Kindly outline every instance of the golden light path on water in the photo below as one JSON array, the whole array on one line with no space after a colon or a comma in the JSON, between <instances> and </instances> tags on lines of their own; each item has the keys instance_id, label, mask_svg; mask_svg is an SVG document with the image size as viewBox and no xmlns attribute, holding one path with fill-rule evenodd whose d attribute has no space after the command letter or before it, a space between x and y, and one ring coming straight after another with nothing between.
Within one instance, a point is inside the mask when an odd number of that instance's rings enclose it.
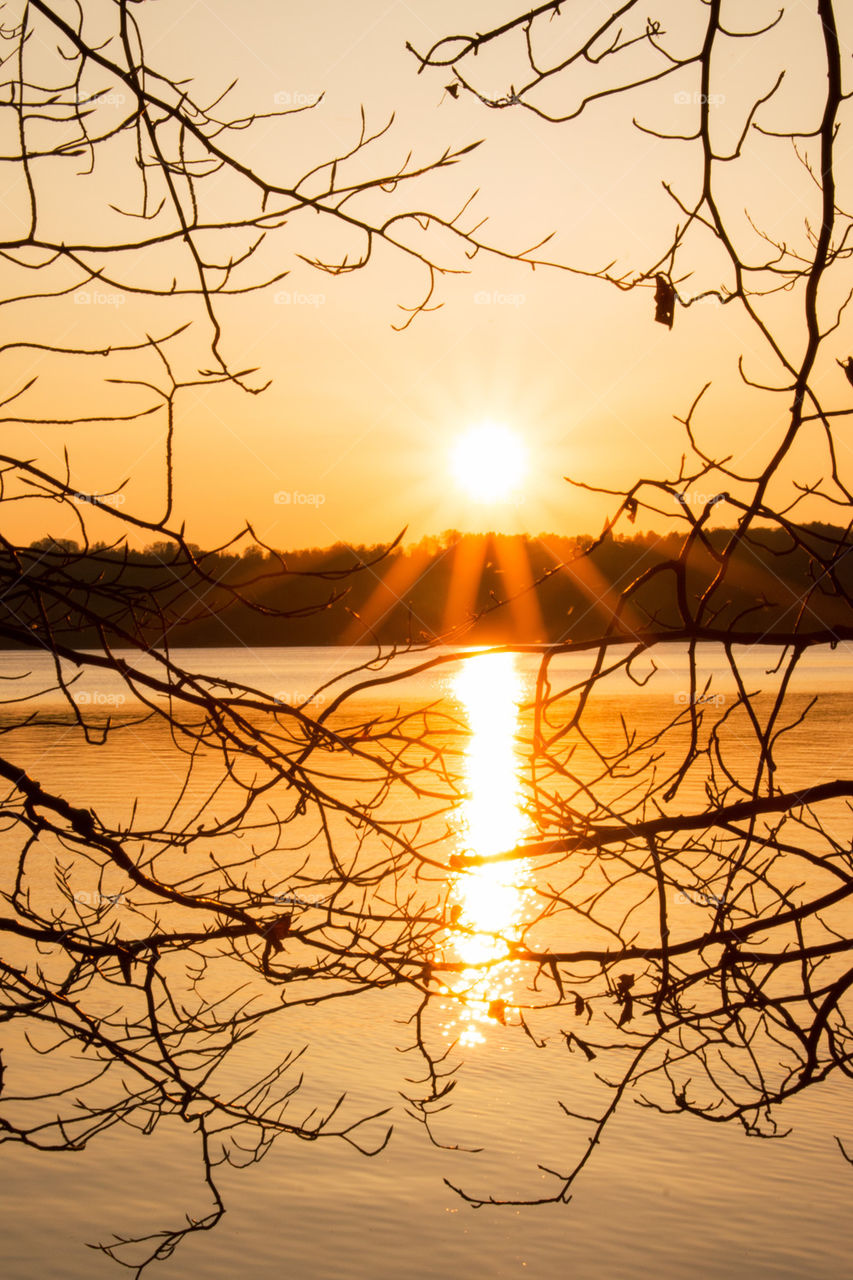
<instances>
[{"instance_id":1,"label":"golden light path on water","mask_svg":"<svg viewBox=\"0 0 853 1280\"><path fill-rule=\"evenodd\" d=\"M465 661L452 681L452 692L463 708L470 732L464 758L465 799L460 809L460 849L486 858L518 844L530 825L523 811L520 778L521 762L517 737L524 686L512 654L496 652L478 655ZM453 927L447 952L470 966L487 964L486 969L468 968L451 984L455 994L465 996L459 1016L463 1026L459 1039L464 1046L483 1042L482 1026L492 1020L504 1021L505 1007L511 1005L517 963L509 959L508 943L518 937L530 893L523 888L528 869L527 862L503 862L462 871L451 883L449 898Z\"/></svg>"}]
</instances>

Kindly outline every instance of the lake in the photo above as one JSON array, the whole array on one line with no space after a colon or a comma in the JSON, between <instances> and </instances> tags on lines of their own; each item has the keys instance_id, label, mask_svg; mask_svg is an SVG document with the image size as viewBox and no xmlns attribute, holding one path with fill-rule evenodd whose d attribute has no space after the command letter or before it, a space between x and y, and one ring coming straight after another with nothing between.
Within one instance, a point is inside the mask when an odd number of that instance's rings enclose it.
<instances>
[{"instance_id":1,"label":"lake","mask_svg":"<svg viewBox=\"0 0 853 1280\"><path fill-rule=\"evenodd\" d=\"M545 1047L487 1013L496 998L513 1007L536 1005L511 957L485 979L476 965L505 956L499 938L528 919L542 873L524 861L481 867L455 877L448 890L459 928L446 945L461 966L447 984L468 999L436 1010L435 1033L444 1037L458 1067L452 1107L435 1122L441 1140L459 1151L432 1146L405 1099L422 1065L406 1050L416 999L399 986L313 1006L284 1004L252 1053L304 1050L299 1110L326 1109L344 1092L344 1116L391 1109L364 1132L378 1142L390 1121L395 1131L381 1154L365 1158L343 1142L280 1139L263 1161L238 1171L225 1166L218 1181L228 1212L213 1231L196 1233L149 1273L169 1279L291 1275L313 1280L423 1280L437 1276L593 1280L652 1275L677 1280L834 1280L853 1273L853 1169L840 1154L837 1137L853 1155L853 1115L848 1084L835 1077L796 1096L778 1115L789 1136L767 1141L687 1115L662 1115L627 1098L565 1205L473 1208L446 1185L445 1179L474 1195L534 1199L554 1190L546 1169L567 1169L583 1154L587 1130L559 1107L588 1112L603 1096L595 1062L567 1049L560 1017L531 1013L530 1023ZM9 1280L78 1280L118 1275L120 1267L86 1245L177 1226L210 1210L190 1127L171 1118L147 1136L129 1123L109 1131L80 1153L40 1153L7 1142L3 1148L2 1187L5 1274ZM97 723L109 717L120 727L104 746L86 746L60 693L44 693L51 671L41 654L0 654L0 672L7 701L3 709L4 753L39 779L120 822L151 818L176 803L184 764L161 724L138 724L138 709L117 677L85 672L72 687L77 704ZM465 783L446 844L488 856L535 835L524 801L523 760L537 661L535 654L477 653L359 693L350 714L366 719L430 705L449 717L441 730ZM808 720L790 731L779 750L779 777L794 787L819 779L830 759L832 776L853 776L853 646L805 654L797 674L793 706L820 698ZM342 674L372 655L363 649L183 650L180 662L321 713L331 706ZM651 668L614 672L591 714L603 741L618 740L621 716L648 731L685 704L686 664L681 650L660 648L653 682L637 683ZM23 1049L9 1030L3 1036L7 1092L47 1090L69 1082L51 1056L39 1058L22 1079ZM721 713L736 692L722 652L700 646L708 707ZM749 689L775 688L772 653L743 654ZM590 668L589 656L555 658L553 680L570 683ZM210 776L203 763L186 803L203 799ZM849 841L849 813L841 804L833 813L836 834ZM687 779L684 808L702 803L701 781ZM747 733L733 749L743 768L750 766L751 746ZM537 937L552 942L564 918L543 922ZM97 892L94 878L76 887L82 896ZM27 723L35 710L50 723Z\"/></svg>"}]
</instances>

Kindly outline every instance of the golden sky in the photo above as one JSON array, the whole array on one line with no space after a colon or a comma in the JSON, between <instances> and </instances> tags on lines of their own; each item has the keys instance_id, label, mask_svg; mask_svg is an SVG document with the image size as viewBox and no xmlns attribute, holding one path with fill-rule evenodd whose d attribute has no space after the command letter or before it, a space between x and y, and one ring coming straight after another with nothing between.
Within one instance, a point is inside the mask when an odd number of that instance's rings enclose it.
<instances>
[{"instance_id":1,"label":"golden sky","mask_svg":"<svg viewBox=\"0 0 853 1280\"><path fill-rule=\"evenodd\" d=\"M280 547L388 540L408 525L410 540L449 528L571 532L596 531L614 502L569 487L563 476L617 488L640 475L673 476L685 443L677 421L706 381L713 381L697 423L699 437L758 466L767 458L788 401L748 390L736 380L738 354L759 381L777 373L736 307L704 304L677 313L673 331L655 323L652 291L625 292L557 270L529 268L482 253L471 263L435 239L434 252L468 273L442 277L434 301L443 304L399 333L392 328L423 295L425 277L416 264L382 246L365 270L334 278L300 260L346 242L309 212L298 214L270 244L264 267L291 273L265 291L223 304L224 349L236 366L256 365L273 384L257 398L228 387L180 393L175 450L176 510L194 541L208 544L225 538L248 517L262 539ZM357 140L361 105L372 128L396 114L391 130L356 162L354 173L434 159L448 146L484 139L480 150L403 192L371 196L364 210L431 209L450 217L475 190L468 223L489 219L482 233L505 250L521 249L554 231L547 257L583 267L643 268L666 242L675 218L662 178L689 192L697 171L689 145L656 139L632 128L632 115L673 130L694 128L691 77L596 106L574 124L550 124L518 109L496 111L444 92L447 74L418 70L405 41L423 50L447 32L481 30L516 13L513 4L320 0L310 6L218 0L188 5L162 0L139 10L151 64L195 81L198 97L212 97L237 78L229 107L235 116L323 99L314 110L235 135L241 154L290 181ZM74 485L89 493L126 483L127 506L153 517L162 505L162 414L133 424L7 428L7 448L62 469L62 449L69 448ZM777 234L804 235L816 194L784 143L759 138L743 163L726 173L733 218L750 249L758 242L742 216L745 204ZM789 72L773 119L812 123L802 82L813 62L800 5L758 58L737 48L720 112L721 136L737 130L748 100L771 85L779 65ZM183 319L183 303L143 305L130 294L92 288L88 305L72 297L51 304L50 331L66 342L129 341ZM509 500L478 504L452 479L451 454L460 434L485 419L501 423L523 438L529 456L524 480ZM55 236L92 235L104 197L129 203L120 156L112 168L81 181L65 161L41 172L45 220ZM131 406L130 389L92 390L104 374L69 362L44 368L39 404ZM22 533L75 536L74 521L59 509L30 508L21 513ZM727 280L722 262L697 248L685 292L700 292ZM44 325L44 303L5 310L5 342ZM555 54L599 5L583 5L552 26ZM797 351L796 316L782 299L779 324ZM818 459L806 440L790 466L799 476ZM839 344L817 373L837 390ZM9 369L10 386L36 363L30 355ZM10 178L3 205L14 222L15 186ZM755 4L754 21L773 18L774 6ZM109 521L92 528L110 537Z\"/></svg>"}]
</instances>

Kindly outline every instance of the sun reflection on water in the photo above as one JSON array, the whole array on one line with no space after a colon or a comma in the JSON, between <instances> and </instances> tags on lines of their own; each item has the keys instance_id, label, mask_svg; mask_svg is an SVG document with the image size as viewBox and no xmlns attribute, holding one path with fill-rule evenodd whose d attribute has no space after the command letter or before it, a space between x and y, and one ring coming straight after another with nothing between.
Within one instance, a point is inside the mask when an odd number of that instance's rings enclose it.
<instances>
[{"instance_id":1,"label":"sun reflection on water","mask_svg":"<svg viewBox=\"0 0 853 1280\"><path fill-rule=\"evenodd\" d=\"M465 852L487 857L513 847L524 837L529 823L523 811L517 733L523 682L512 654L495 652L467 659L453 681L452 690L464 709L470 732L464 764L466 798L460 808L460 847ZM524 886L527 863L505 862L473 868L456 875L450 887L449 902L453 924L448 948L455 958L473 967L462 972L451 988L465 999L459 1016L463 1025L459 1043L471 1045L484 1041L481 1027L494 1019L504 1021L505 1007L511 1004L518 963L510 959L510 943L518 937L529 895Z\"/></svg>"}]
</instances>

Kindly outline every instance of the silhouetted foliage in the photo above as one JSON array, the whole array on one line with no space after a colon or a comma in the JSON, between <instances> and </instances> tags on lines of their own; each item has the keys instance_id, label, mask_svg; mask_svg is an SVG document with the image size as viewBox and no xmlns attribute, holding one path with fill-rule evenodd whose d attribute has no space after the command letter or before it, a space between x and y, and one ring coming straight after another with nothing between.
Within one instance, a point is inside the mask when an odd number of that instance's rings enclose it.
<instances>
[{"instance_id":1,"label":"silhouetted foliage","mask_svg":"<svg viewBox=\"0 0 853 1280\"><path fill-rule=\"evenodd\" d=\"M7 648L26 645L26 630L48 626L55 642L85 648L98 645L101 627L109 626L114 646L125 647L142 638L148 646L254 646L460 642L483 645L552 644L593 639L609 624L628 642L649 634L684 633L672 563L681 545L678 533L589 538L490 534L449 535L407 547L345 546L286 552L261 551L175 554L170 550L82 549L66 540L60 545L43 538L6 565L7 593L0 599L0 637ZM853 636L853 540L843 527L816 525L758 528L737 544L712 628L749 640L758 632L779 639L831 629L836 640ZM698 599L714 580L720 554L732 538L732 530L714 529L686 567L685 584L689 598ZM465 599L453 601L453 583L471 579ZM534 604L533 609L511 609L519 600ZM27 588L15 587L22 567ZM833 570L823 571L828 556Z\"/></svg>"}]
</instances>

